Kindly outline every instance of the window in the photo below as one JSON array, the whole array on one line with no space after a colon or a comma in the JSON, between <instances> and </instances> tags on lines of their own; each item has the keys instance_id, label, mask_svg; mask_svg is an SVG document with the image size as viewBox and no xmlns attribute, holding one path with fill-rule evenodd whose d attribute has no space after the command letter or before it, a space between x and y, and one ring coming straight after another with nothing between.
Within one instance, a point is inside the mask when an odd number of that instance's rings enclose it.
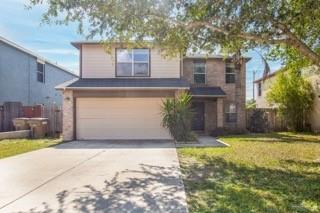
<instances>
[{"instance_id":1,"label":"window","mask_svg":"<svg viewBox=\"0 0 320 213\"><path fill-rule=\"evenodd\" d=\"M116 69L116 75L120 77L144 77L149 76L149 49L117 49L116 56L117 60Z\"/></svg>"},{"instance_id":2,"label":"window","mask_svg":"<svg viewBox=\"0 0 320 213\"><path fill-rule=\"evenodd\" d=\"M261 96L262 94L262 86L260 81L258 84L258 96Z\"/></svg>"},{"instance_id":3,"label":"window","mask_svg":"<svg viewBox=\"0 0 320 213\"><path fill-rule=\"evenodd\" d=\"M205 61L194 61L193 65L194 65L193 73L194 81L195 84L205 84L206 82L206 68L205 70L206 65Z\"/></svg>"},{"instance_id":4,"label":"window","mask_svg":"<svg viewBox=\"0 0 320 213\"><path fill-rule=\"evenodd\" d=\"M46 83L45 82L45 64L40 62L37 62L37 78L38 82Z\"/></svg>"},{"instance_id":5,"label":"window","mask_svg":"<svg viewBox=\"0 0 320 213\"><path fill-rule=\"evenodd\" d=\"M228 105L227 104L226 113L226 122L231 123L237 122L237 114L236 105L232 103Z\"/></svg>"},{"instance_id":6,"label":"window","mask_svg":"<svg viewBox=\"0 0 320 213\"><path fill-rule=\"evenodd\" d=\"M226 83L235 83L235 65L232 63L226 63Z\"/></svg>"}]
</instances>

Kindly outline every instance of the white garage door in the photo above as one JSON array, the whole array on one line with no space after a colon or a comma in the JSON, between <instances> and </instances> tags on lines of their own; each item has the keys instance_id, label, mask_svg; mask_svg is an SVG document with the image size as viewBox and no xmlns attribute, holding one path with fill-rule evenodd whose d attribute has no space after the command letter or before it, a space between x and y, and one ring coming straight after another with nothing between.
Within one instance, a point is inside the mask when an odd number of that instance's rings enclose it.
<instances>
[{"instance_id":1,"label":"white garage door","mask_svg":"<svg viewBox=\"0 0 320 213\"><path fill-rule=\"evenodd\" d=\"M77 139L89 140L90 139L160 139L171 139L171 138L167 130L161 126L161 116L160 112L161 102L161 98L78 98L76 105L76 127Z\"/></svg>"}]
</instances>

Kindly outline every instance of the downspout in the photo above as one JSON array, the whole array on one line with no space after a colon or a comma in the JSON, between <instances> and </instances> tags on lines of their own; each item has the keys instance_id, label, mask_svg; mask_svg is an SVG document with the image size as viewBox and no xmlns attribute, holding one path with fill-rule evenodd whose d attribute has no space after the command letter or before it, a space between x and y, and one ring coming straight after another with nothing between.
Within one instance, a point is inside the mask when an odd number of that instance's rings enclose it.
<instances>
[{"instance_id":1,"label":"downspout","mask_svg":"<svg viewBox=\"0 0 320 213\"><path fill-rule=\"evenodd\" d=\"M29 56L28 65L28 105L30 105L31 101L30 102L31 94L31 73L30 68L31 64L30 62L30 58Z\"/></svg>"}]
</instances>

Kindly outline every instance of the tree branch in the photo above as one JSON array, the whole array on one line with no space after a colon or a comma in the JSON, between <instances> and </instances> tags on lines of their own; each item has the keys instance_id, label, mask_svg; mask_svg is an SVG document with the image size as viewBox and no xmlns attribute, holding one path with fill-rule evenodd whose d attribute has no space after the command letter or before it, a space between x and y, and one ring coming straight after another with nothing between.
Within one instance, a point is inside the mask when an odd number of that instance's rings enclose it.
<instances>
[{"instance_id":1,"label":"tree branch","mask_svg":"<svg viewBox=\"0 0 320 213\"><path fill-rule=\"evenodd\" d=\"M267 43L268 44L274 44L272 45L282 44L290 46L296 49L304 56L312 61L315 65L320 65L320 56L316 53L302 41L297 37L288 29L283 25L279 23L273 23L282 31L281 35L285 37L276 39L269 35L257 35L249 33L241 32L243 33L232 34L226 29L222 27L213 26L212 22L219 20L219 17L214 17L209 21L197 21L185 22L179 21L175 19L162 16L156 13L149 13L148 15L160 20L166 20L170 23L175 25L184 27L188 30L204 27L214 32L218 32L228 36L230 36L241 39L246 40L252 41L263 44ZM229 20L222 20L224 22L229 24Z\"/></svg>"},{"instance_id":2,"label":"tree branch","mask_svg":"<svg viewBox=\"0 0 320 213\"><path fill-rule=\"evenodd\" d=\"M235 37L248 40L253 41L260 43L264 43L279 44L286 42L287 38L281 39L275 39L269 36L264 36L266 37L261 36L253 35L255 34L245 33L233 34L231 35L230 32L227 30L223 28L214 26L209 22L202 22L199 21L195 22L191 22L187 24L186 23L186 28L189 29L203 27L205 27L209 29L214 32L217 32L222 33L226 35L230 35L232 36Z\"/></svg>"}]
</instances>

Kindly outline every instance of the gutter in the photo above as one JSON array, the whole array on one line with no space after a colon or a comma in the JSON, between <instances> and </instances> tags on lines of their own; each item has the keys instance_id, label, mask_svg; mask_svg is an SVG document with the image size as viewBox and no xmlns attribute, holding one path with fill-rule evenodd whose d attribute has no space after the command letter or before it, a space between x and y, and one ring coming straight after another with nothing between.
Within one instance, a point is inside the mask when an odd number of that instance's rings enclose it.
<instances>
[{"instance_id":1,"label":"gutter","mask_svg":"<svg viewBox=\"0 0 320 213\"><path fill-rule=\"evenodd\" d=\"M169 90L188 90L191 88L189 87L60 87L58 86L54 88L58 90L129 90L164 90L162 89Z\"/></svg>"},{"instance_id":2,"label":"gutter","mask_svg":"<svg viewBox=\"0 0 320 213\"><path fill-rule=\"evenodd\" d=\"M192 97L226 97L226 95L193 95L191 94Z\"/></svg>"}]
</instances>

